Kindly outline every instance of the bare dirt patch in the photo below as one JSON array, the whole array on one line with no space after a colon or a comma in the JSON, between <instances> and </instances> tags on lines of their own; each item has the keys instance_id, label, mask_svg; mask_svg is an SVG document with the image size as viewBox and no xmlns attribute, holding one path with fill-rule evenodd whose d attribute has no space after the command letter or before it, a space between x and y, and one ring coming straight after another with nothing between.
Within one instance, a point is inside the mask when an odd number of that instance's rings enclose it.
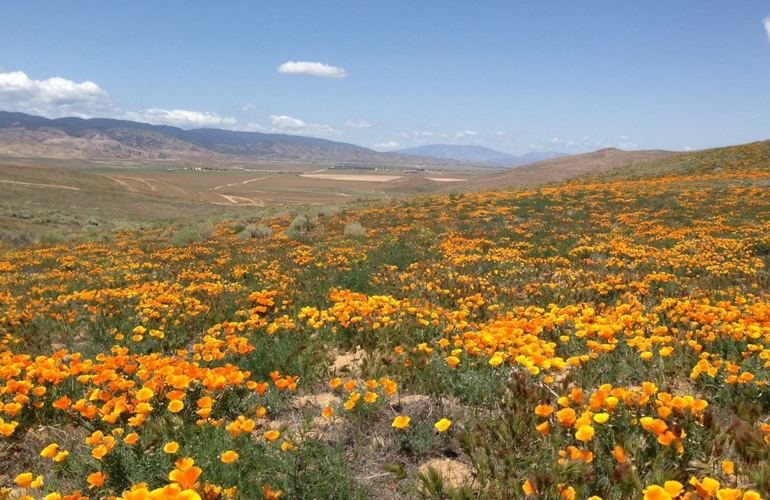
<instances>
[{"instance_id":1,"label":"bare dirt patch","mask_svg":"<svg viewBox=\"0 0 770 500\"><path fill-rule=\"evenodd\" d=\"M464 182L468 180L469 179L459 178L443 178L431 177L427 177L427 179L436 182Z\"/></svg>"},{"instance_id":2,"label":"bare dirt patch","mask_svg":"<svg viewBox=\"0 0 770 500\"><path fill-rule=\"evenodd\" d=\"M301 174L300 177L325 180L347 181L368 182L388 182L402 178L402 176L371 175L345 174Z\"/></svg>"},{"instance_id":3,"label":"bare dirt patch","mask_svg":"<svg viewBox=\"0 0 770 500\"><path fill-rule=\"evenodd\" d=\"M467 465L457 460L445 458L436 458L428 461L419 466L418 471L420 474L427 475L431 469L436 472L442 479L445 485L458 489L463 487L472 483L473 477L472 469Z\"/></svg>"},{"instance_id":4,"label":"bare dirt patch","mask_svg":"<svg viewBox=\"0 0 770 500\"><path fill-rule=\"evenodd\" d=\"M357 350L353 352L342 353L335 356L332 366L330 368L332 373L338 373L342 372L349 373L354 373L359 371L365 357L365 352L362 350Z\"/></svg>"},{"instance_id":5,"label":"bare dirt patch","mask_svg":"<svg viewBox=\"0 0 770 500\"><path fill-rule=\"evenodd\" d=\"M310 407L326 407L326 406L339 404L340 398L332 393L326 392L325 392L300 396L292 401L293 406L298 409Z\"/></svg>"}]
</instances>

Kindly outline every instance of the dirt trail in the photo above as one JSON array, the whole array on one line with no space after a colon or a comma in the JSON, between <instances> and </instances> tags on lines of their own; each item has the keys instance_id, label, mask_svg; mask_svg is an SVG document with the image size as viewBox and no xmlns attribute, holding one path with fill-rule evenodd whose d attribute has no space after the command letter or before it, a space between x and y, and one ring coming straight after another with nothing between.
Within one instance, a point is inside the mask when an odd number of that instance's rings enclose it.
<instances>
[{"instance_id":1,"label":"dirt trail","mask_svg":"<svg viewBox=\"0 0 770 500\"><path fill-rule=\"evenodd\" d=\"M173 190L180 194L185 195L189 194L185 190L168 182L160 180L125 176L121 176L103 175L106 177L120 184L131 192L138 192L139 190L134 186L130 184L131 181L139 183L149 188L151 192L159 192L165 194L169 194L169 190Z\"/></svg>"},{"instance_id":2,"label":"dirt trail","mask_svg":"<svg viewBox=\"0 0 770 500\"><path fill-rule=\"evenodd\" d=\"M231 187L239 185L244 185L253 182L261 180L267 179L266 175L265 177L262 177L250 179L240 182L233 183L222 185L216 186L212 188L209 188L209 191L214 191L222 188Z\"/></svg>"},{"instance_id":3,"label":"dirt trail","mask_svg":"<svg viewBox=\"0 0 770 500\"><path fill-rule=\"evenodd\" d=\"M156 187L149 181L145 179L139 178L132 178L130 179L141 183L147 186L154 192L156 191Z\"/></svg>"},{"instance_id":4,"label":"dirt trail","mask_svg":"<svg viewBox=\"0 0 770 500\"><path fill-rule=\"evenodd\" d=\"M219 195L229 201L233 204L237 205L242 204L246 204L256 206L264 206L264 203L248 198L244 197L231 195L227 195L219 193Z\"/></svg>"},{"instance_id":5,"label":"dirt trail","mask_svg":"<svg viewBox=\"0 0 770 500\"><path fill-rule=\"evenodd\" d=\"M131 192L137 192L137 189L132 186L126 182L118 178L112 176L106 175L104 176L120 184L125 187Z\"/></svg>"},{"instance_id":6,"label":"dirt trail","mask_svg":"<svg viewBox=\"0 0 770 500\"><path fill-rule=\"evenodd\" d=\"M5 180L0 179L0 183L29 186L40 187L44 187L60 189L75 190L79 190L82 188L71 186L52 184L36 183L19 181Z\"/></svg>"}]
</instances>

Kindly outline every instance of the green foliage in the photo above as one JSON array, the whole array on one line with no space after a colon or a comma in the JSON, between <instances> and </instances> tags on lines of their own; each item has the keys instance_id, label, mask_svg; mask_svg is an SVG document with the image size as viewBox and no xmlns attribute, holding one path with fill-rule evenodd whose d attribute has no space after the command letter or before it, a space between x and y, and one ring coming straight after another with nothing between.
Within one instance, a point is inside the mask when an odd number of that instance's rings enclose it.
<instances>
[{"instance_id":1,"label":"green foliage","mask_svg":"<svg viewBox=\"0 0 770 500\"><path fill-rule=\"evenodd\" d=\"M172 234L172 240L175 244L180 245L200 242L210 237L214 229L213 224L209 223L201 223L199 224L191 223L175 229Z\"/></svg>"},{"instance_id":2,"label":"green foliage","mask_svg":"<svg viewBox=\"0 0 770 500\"><path fill-rule=\"evenodd\" d=\"M307 238L309 234L317 225L317 216L313 215L298 214L292 221L285 232L288 237L295 240L303 240Z\"/></svg>"},{"instance_id":3,"label":"green foliage","mask_svg":"<svg viewBox=\"0 0 770 500\"><path fill-rule=\"evenodd\" d=\"M251 224L236 232L238 238L243 239L263 239L271 236L273 233L272 229L268 226L264 225L258 225Z\"/></svg>"}]
</instances>

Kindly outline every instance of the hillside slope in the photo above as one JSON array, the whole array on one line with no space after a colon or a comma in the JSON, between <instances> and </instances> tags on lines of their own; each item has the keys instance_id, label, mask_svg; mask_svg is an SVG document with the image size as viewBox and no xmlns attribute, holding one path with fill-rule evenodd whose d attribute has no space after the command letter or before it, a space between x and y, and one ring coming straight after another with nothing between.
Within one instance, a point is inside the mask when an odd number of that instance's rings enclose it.
<instances>
[{"instance_id":1,"label":"hillside slope","mask_svg":"<svg viewBox=\"0 0 770 500\"><path fill-rule=\"evenodd\" d=\"M68 242L73 230L41 238L46 244L15 248L0 241L0 374L4 409L0 425L0 497L14 485L45 482L35 493L87 491L95 498L200 498L214 486L241 498L280 492L283 498L415 498L414 492L438 492L430 498L687 498L770 499L770 364L770 189L766 148L751 145L691 154L688 158L724 157L701 174L630 180L577 180L536 189L442 195L349 206L342 210L297 208L269 214L240 209L216 227L208 220L175 220ZM36 182L78 204L90 178L52 177L42 170ZM146 195L135 190L125 204L142 203ZM23 167L9 181L27 183Z\"/></svg>"},{"instance_id":2,"label":"hillside slope","mask_svg":"<svg viewBox=\"0 0 770 500\"><path fill-rule=\"evenodd\" d=\"M770 165L770 140L716 148L673 155L620 168L613 168L593 176L600 180L646 178L674 174L682 175L710 173L714 172L757 169L767 169Z\"/></svg>"},{"instance_id":3,"label":"hillside slope","mask_svg":"<svg viewBox=\"0 0 770 500\"><path fill-rule=\"evenodd\" d=\"M673 152L660 150L630 151L625 151L613 148L608 148L589 153L551 159L532 163L527 165L477 177L468 182L464 187L472 189L492 189L510 186L518 186L559 181L647 161L663 159L677 154Z\"/></svg>"}]
</instances>

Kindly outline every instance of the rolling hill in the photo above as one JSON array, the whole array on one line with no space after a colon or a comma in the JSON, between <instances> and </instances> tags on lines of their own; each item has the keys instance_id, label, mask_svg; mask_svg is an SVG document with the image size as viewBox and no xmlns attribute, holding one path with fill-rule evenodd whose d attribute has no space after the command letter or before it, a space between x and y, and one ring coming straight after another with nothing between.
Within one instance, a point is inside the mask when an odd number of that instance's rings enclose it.
<instances>
[{"instance_id":1,"label":"rolling hill","mask_svg":"<svg viewBox=\"0 0 770 500\"><path fill-rule=\"evenodd\" d=\"M601 181L624 179L634 179L656 177L671 175L693 175L715 173L726 171L742 171L746 173L751 170L766 169L770 164L770 140L749 143L701 150L661 157L631 165L617 166L608 170L601 170L589 176Z\"/></svg>"},{"instance_id":2,"label":"rolling hill","mask_svg":"<svg viewBox=\"0 0 770 500\"><path fill-rule=\"evenodd\" d=\"M466 183L465 188L476 189L492 189L509 186L518 186L560 181L594 173L602 172L643 162L663 159L679 154L675 152L660 150L626 151L614 148L607 148L593 152L544 160L519 167L479 176Z\"/></svg>"}]
</instances>

